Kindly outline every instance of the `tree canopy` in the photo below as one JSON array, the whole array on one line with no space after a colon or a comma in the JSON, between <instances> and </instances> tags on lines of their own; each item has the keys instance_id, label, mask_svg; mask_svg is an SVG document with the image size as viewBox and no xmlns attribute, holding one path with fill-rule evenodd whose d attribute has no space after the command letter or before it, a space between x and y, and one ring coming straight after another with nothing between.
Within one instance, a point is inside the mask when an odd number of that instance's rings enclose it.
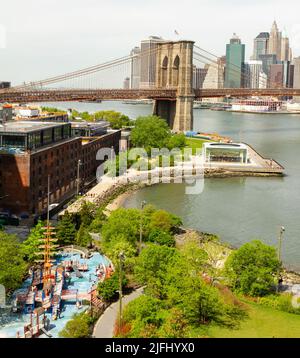
<instances>
[{"instance_id":1,"label":"tree canopy","mask_svg":"<svg viewBox=\"0 0 300 358\"><path fill-rule=\"evenodd\" d=\"M11 290L15 289L20 285L25 274L26 273L27 265L23 258L24 255L22 249L21 245L16 236L7 234L1 231L0 232L0 282L7 290Z\"/></svg>"},{"instance_id":2,"label":"tree canopy","mask_svg":"<svg viewBox=\"0 0 300 358\"><path fill-rule=\"evenodd\" d=\"M134 124L135 126L131 132L131 138L132 144L136 147L138 147L145 148L149 154L152 148L162 148L167 147L168 142L171 137L171 132L166 121L158 116L151 115L144 117L138 117Z\"/></svg>"},{"instance_id":3,"label":"tree canopy","mask_svg":"<svg viewBox=\"0 0 300 358\"><path fill-rule=\"evenodd\" d=\"M270 293L275 283L275 277L281 265L277 257L275 248L269 246L262 243L261 241L255 240L242 246L237 250L232 252L232 253L227 260L225 266L225 271L232 288L245 294L252 296L262 296Z\"/></svg>"},{"instance_id":4,"label":"tree canopy","mask_svg":"<svg viewBox=\"0 0 300 358\"><path fill-rule=\"evenodd\" d=\"M75 224L74 224L72 216L70 215L68 211L66 211L62 218L59 222L57 228L57 233L58 243L61 245L69 245L74 243L76 236L76 231Z\"/></svg>"},{"instance_id":5,"label":"tree canopy","mask_svg":"<svg viewBox=\"0 0 300 358\"><path fill-rule=\"evenodd\" d=\"M45 223L40 220L39 220L36 226L30 230L30 233L28 237L22 244L22 251L24 255L26 260L33 263L37 257L36 253L39 251L39 247L41 243L40 239L44 237L44 232L43 228Z\"/></svg>"}]
</instances>

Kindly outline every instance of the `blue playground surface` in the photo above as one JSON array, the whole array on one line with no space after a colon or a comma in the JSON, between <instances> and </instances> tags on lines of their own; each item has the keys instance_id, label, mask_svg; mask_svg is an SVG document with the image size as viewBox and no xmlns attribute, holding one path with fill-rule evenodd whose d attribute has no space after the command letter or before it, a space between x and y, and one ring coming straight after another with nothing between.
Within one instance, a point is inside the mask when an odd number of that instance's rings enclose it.
<instances>
[{"instance_id":1,"label":"blue playground surface","mask_svg":"<svg viewBox=\"0 0 300 358\"><path fill-rule=\"evenodd\" d=\"M57 259L57 264L62 261L67 260L79 261L81 263L88 263L88 271L82 273L82 278L76 277L75 272L72 272L66 289L77 290L79 294L88 293L98 280L96 273L97 266L101 264L107 266L111 263L107 258L98 253L93 253L89 259L81 259L80 254L62 253ZM30 322L30 314L20 313L14 313L9 310L2 310L0 313L0 338L15 338L18 331L22 333L24 325ZM79 313L84 311L90 306L84 305L80 308L77 308L75 300L71 301L62 301L61 317L54 321L51 318L51 313L45 313L50 319L50 330L47 332L55 338L59 337L59 333L65 326L75 313ZM30 286L30 278L27 278L19 290L16 290L13 296L18 292L27 288ZM44 334L39 337L42 338L46 338L48 337Z\"/></svg>"}]
</instances>

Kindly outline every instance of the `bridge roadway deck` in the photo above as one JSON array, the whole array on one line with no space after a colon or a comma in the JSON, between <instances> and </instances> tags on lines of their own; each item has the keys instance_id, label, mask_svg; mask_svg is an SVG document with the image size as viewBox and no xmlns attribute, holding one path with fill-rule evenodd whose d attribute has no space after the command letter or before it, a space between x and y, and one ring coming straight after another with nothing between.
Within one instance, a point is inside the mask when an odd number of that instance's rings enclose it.
<instances>
[{"instance_id":1,"label":"bridge roadway deck","mask_svg":"<svg viewBox=\"0 0 300 358\"><path fill-rule=\"evenodd\" d=\"M173 88L139 89L132 89L128 90L120 89L56 89L34 90L25 88L13 89L15 88L0 90L0 102L19 103L36 102L71 101L83 101L114 100L137 99L144 99L165 100L169 101L176 100L177 96L177 89ZM300 96L300 89L287 88L267 89L246 89L248 88L232 89L225 88L223 89L198 89L194 90L192 96L196 99L215 97L232 97L271 96L278 97L285 96Z\"/></svg>"}]
</instances>

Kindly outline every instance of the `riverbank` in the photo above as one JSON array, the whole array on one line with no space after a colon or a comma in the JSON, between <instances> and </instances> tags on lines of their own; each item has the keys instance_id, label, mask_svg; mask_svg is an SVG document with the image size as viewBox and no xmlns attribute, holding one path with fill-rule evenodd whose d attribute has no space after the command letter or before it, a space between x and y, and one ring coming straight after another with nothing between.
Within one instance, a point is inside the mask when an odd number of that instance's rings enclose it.
<instances>
[{"instance_id":1,"label":"riverbank","mask_svg":"<svg viewBox=\"0 0 300 358\"><path fill-rule=\"evenodd\" d=\"M236 247L233 247L227 243L222 241L219 237L213 234L201 232L183 227L184 233L180 234L176 236L176 245L181 246L186 242L190 240L198 241L200 246L208 253L209 257L210 264L216 268L220 269L224 267L225 262L229 256L233 251L237 249ZM300 284L300 272L290 271L285 268L282 276L283 280L282 286L283 284L284 291L290 291L292 286L296 284Z\"/></svg>"}]
</instances>

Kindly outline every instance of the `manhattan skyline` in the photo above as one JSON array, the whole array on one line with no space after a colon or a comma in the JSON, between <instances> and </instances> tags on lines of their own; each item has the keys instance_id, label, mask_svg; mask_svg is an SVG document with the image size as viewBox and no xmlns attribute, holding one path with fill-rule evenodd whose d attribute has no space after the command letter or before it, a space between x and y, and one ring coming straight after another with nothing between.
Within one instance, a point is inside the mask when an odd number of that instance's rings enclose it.
<instances>
[{"instance_id":1,"label":"manhattan skyline","mask_svg":"<svg viewBox=\"0 0 300 358\"><path fill-rule=\"evenodd\" d=\"M35 80L92 65L128 54L134 46L140 46L140 41L151 35L161 36L166 39L174 40L181 39L192 39L203 48L219 56L224 55L226 44L235 31L246 46L246 59L250 59L253 49L253 39L262 31L269 31L275 19L280 29L284 29L291 43L295 57L300 55L300 23L297 16L299 5L295 0L286 1L283 6L281 2L268 0L263 3L254 0L249 5L237 0L225 1L187 1L184 7L179 0L160 2L156 0L146 4L133 0L125 2L118 0L108 2L91 0L85 1L66 1L62 2L45 0L42 7L37 0L29 0L24 4L13 0L9 3L3 4L0 19L0 24L6 38L5 48L0 48L0 80L9 80L16 84L26 81ZM174 35L177 29L179 36ZM205 13L201 12L205 7Z\"/></svg>"}]
</instances>

